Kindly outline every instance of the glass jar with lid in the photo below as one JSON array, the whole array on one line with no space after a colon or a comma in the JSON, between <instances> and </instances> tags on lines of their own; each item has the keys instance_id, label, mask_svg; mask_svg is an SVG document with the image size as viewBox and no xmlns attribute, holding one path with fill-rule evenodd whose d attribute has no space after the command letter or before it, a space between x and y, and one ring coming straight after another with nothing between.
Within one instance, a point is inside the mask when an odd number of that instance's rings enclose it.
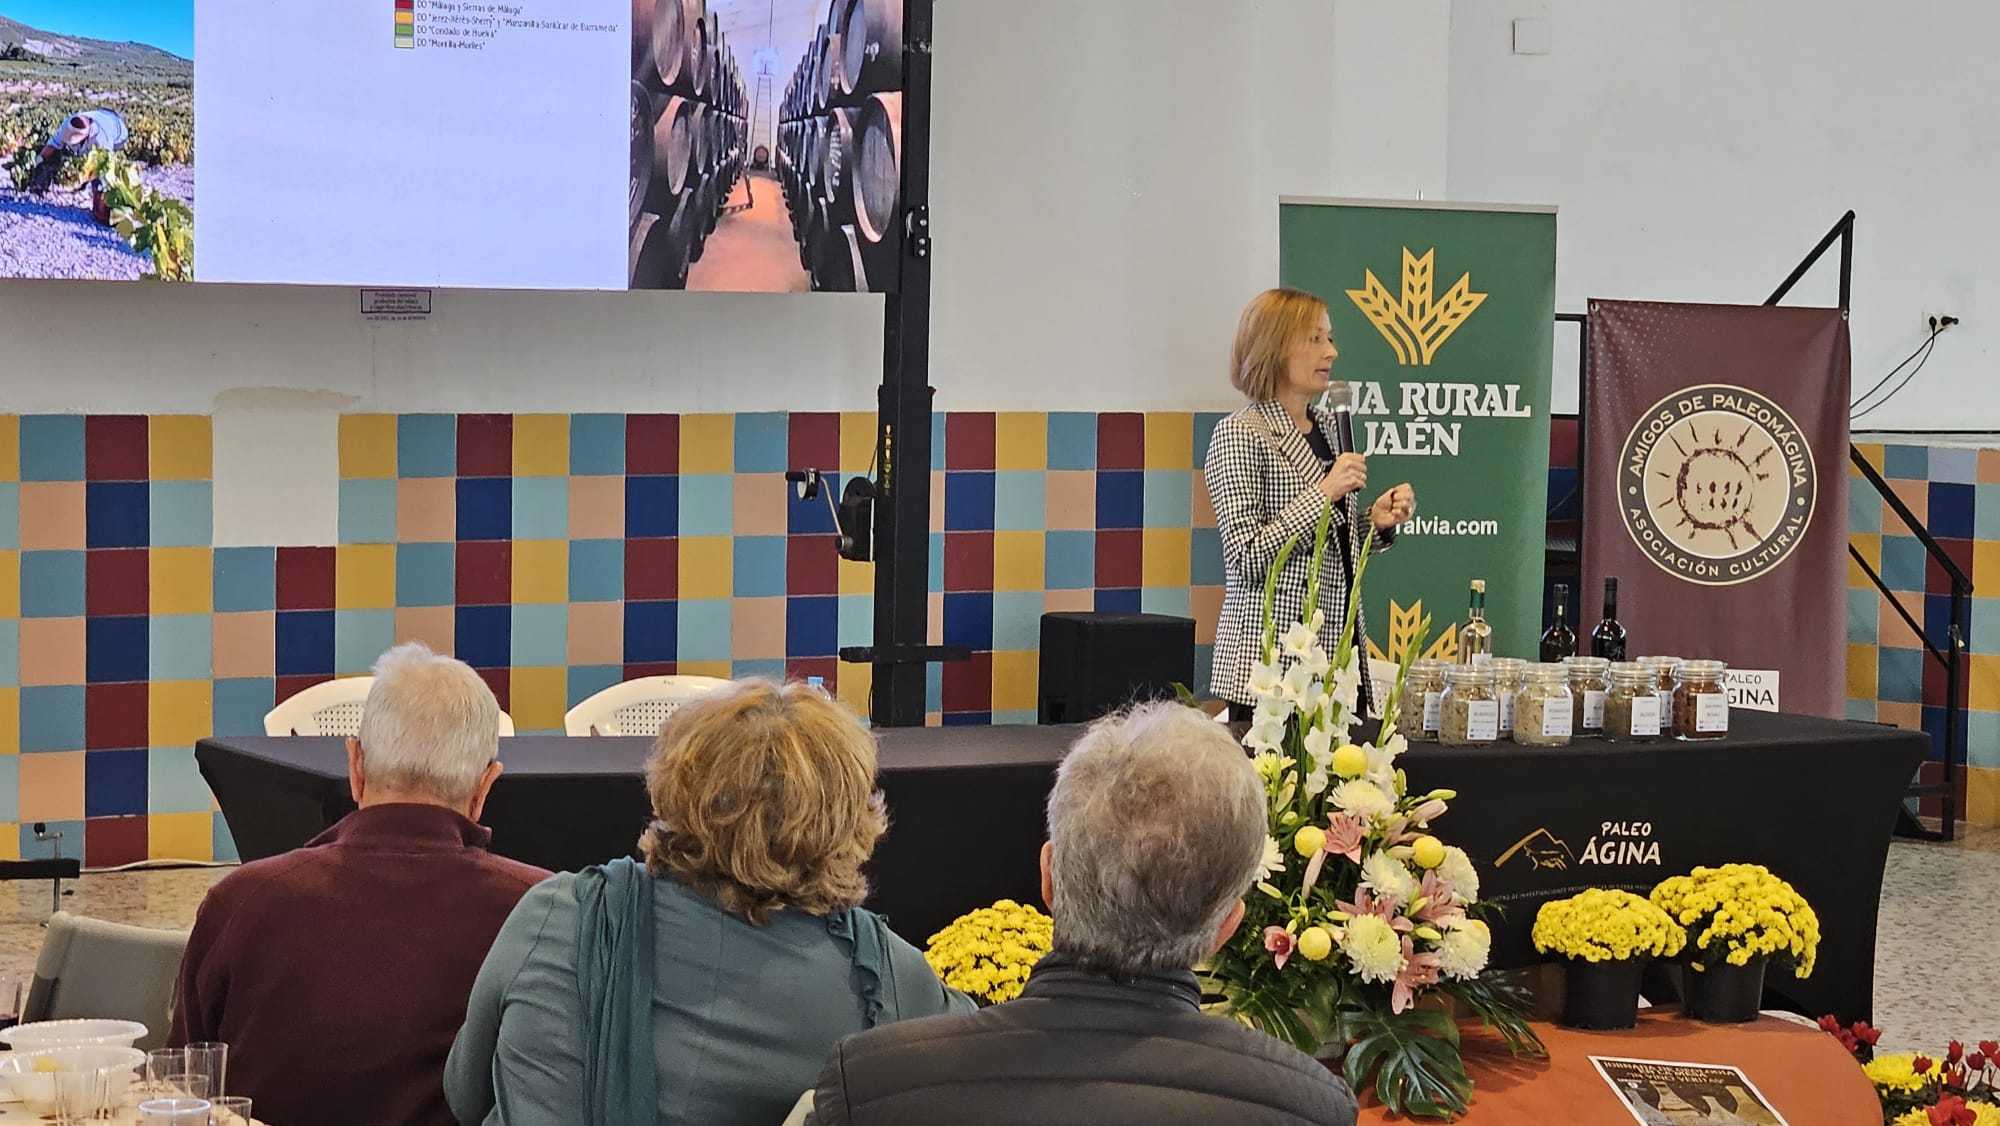
<instances>
[{"instance_id":1,"label":"glass jar with lid","mask_svg":"<svg viewBox=\"0 0 2000 1126\"><path fill-rule=\"evenodd\" d=\"M1605 658L1579 656L1567 659L1568 680L1573 699L1573 735L1577 738L1601 737L1604 730L1604 700L1609 691L1609 670L1611 662Z\"/></svg>"},{"instance_id":2,"label":"glass jar with lid","mask_svg":"<svg viewBox=\"0 0 2000 1126\"><path fill-rule=\"evenodd\" d=\"M1652 669L1636 662L1622 662L1612 664L1610 671L1610 687L1605 700L1603 736L1608 742L1652 742L1660 740L1662 727L1656 676Z\"/></svg>"},{"instance_id":3,"label":"glass jar with lid","mask_svg":"<svg viewBox=\"0 0 2000 1126\"><path fill-rule=\"evenodd\" d=\"M1647 656L1638 658L1638 663L1650 669L1656 677L1656 692L1660 701L1662 736L1669 738L1674 737L1673 718L1673 704L1680 658L1671 656Z\"/></svg>"},{"instance_id":4,"label":"glass jar with lid","mask_svg":"<svg viewBox=\"0 0 2000 1126\"><path fill-rule=\"evenodd\" d=\"M1412 662L1401 701L1397 729L1408 741L1436 740L1439 729L1439 704L1445 688L1446 661L1428 658L1420 658Z\"/></svg>"},{"instance_id":5,"label":"glass jar with lid","mask_svg":"<svg viewBox=\"0 0 2000 1126\"><path fill-rule=\"evenodd\" d=\"M1447 670L1447 688L1441 699L1438 741L1448 746L1489 746L1498 740L1500 706L1496 695L1494 670L1489 662L1478 665L1452 665Z\"/></svg>"},{"instance_id":6,"label":"glass jar with lid","mask_svg":"<svg viewBox=\"0 0 2000 1126\"><path fill-rule=\"evenodd\" d=\"M1567 746L1571 741L1574 724L1573 702L1567 679L1567 667L1562 664L1527 664L1522 673L1523 682L1514 703L1512 738L1515 743L1528 746Z\"/></svg>"},{"instance_id":7,"label":"glass jar with lid","mask_svg":"<svg viewBox=\"0 0 2000 1126\"><path fill-rule=\"evenodd\" d=\"M1729 707L1723 676L1728 666L1718 660L1685 660L1679 665L1674 703L1674 731L1679 739L1692 741L1721 739L1727 735L1729 728Z\"/></svg>"},{"instance_id":8,"label":"glass jar with lid","mask_svg":"<svg viewBox=\"0 0 2000 1126\"><path fill-rule=\"evenodd\" d=\"M1523 686L1526 661L1515 658L1496 657L1489 660L1495 674L1495 692L1500 704L1499 736L1504 739L1511 734L1513 727L1513 711L1517 694Z\"/></svg>"}]
</instances>

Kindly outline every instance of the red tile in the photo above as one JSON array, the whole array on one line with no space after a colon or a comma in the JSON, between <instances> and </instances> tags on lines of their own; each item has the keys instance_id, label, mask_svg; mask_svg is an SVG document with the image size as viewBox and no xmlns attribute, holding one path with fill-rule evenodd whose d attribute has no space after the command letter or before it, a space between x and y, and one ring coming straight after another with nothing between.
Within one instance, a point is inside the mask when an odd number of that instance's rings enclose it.
<instances>
[{"instance_id":1,"label":"red tile","mask_svg":"<svg viewBox=\"0 0 2000 1126\"><path fill-rule=\"evenodd\" d=\"M626 471L628 475L670 475L679 473L679 416L656 414L651 415L627 415L626 432Z\"/></svg>"},{"instance_id":2,"label":"red tile","mask_svg":"<svg viewBox=\"0 0 2000 1126\"><path fill-rule=\"evenodd\" d=\"M273 697L275 702L282 702L313 686L333 679L331 675L309 674L281 676L275 678Z\"/></svg>"},{"instance_id":3,"label":"red tile","mask_svg":"<svg viewBox=\"0 0 2000 1126\"><path fill-rule=\"evenodd\" d=\"M788 459L790 468L812 467L830 473L839 468L839 415L831 413L792 413L789 418Z\"/></svg>"},{"instance_id":4,"label":"red tile","mask_svg":"<svg viewBox=\"0 0 2000 1126\"><path fill-rule=\"evenodd\" d=\"M97 549L86 552L86 613L91 616L144 615L149 614L149 553L147 549Z\"/></svg>"},{"instance_id":5,"label":"red tile","mask_svg":"<svg viewBox=\"0 0 2000 1126\"><path fill-rule=\"evenodd\" d=\"M676 675L677 665L671 662L661 663L631 663L624 666L624 678L628 680L651 676L663 676Z\"/></svg>"},{"instance_id":6,"label":"red tile","mask_svg":"<svg viewBox=\"0 0 2000 1126\"><path fill-rule=\"evenodd\" d=\"M974 652L970 660L943 662L942 704L944 712L982 712L991 710L993 669L991 652Z\"/></svg>"},{"instance_id":7,"label":"red tile","mask_svg":"<svg viewBox=\"0 0 2000 1126\"><path fill-rule=\"evenodd\" d=\"M1939 538L1939 545L1969 579L1974 571L1973 560L1974 553L1972 541L1967 539ZM1926 551L1926 593L1949 595L1951 589L1950 578L1938 560Z\"/></svg>"},{"instance_id":8,"label":"red tile","mask_svg":"<svg viewBox=\"0 0 2000 1126\"><path fill-rule=\"evenodd\" d=\"M512 475L512 415L459 415L457 422L457 467L459 477L506 477Z\"/></svg>"},{"instance_id":9,"label":"red tile","mask_svg":"<svg viewBox=\"0 0 2000 1126\"><path fill-rule=\"evenodd\" d=\"M1550 464L1552 468L1559 467L1577 468L1579 464L1579 443L1580 421L1577 416L1566 416L1552 415L1550 419Z\"/></svg>"},{"instance_id":10,"label":"red tile","mask_svg":"<svg viewBox=\"0 0 2000 1126\"><path fill-rule=\"evenodd\" d=\"M1098 470L1137 470L1145 468L1145 416L1138 413L1106 413L1098 417Z\"/></svg>"},{"instance_id":11,"label":"red tile","mask_svg":"<svg viewBox=\"0 0 2000 1126\"><path fill-rule=\"evenodd\" d=\"M823 534L789 536L787 547L787 594L794 596L805 595L830 595L838 593L838 552L835 536Z\"/></svg>"},{"instance_id":12,"label":"red tile","mask_svg":"<svg viewBox=\"0 0 2000 1126\"><path fill-rule=\"evenodd\" d=\"M1141 530L1108 530L1098 532L1096 542L1096 587L1100 589L1136 588L1143 585L1142 552L1143 536Z\"/></svg>"},{"instance_id":13,"label":"red tile","mask_svg":"<svg viewBox=\"0 0 2000 1126\"><path fill-rule=\"evenodd\" d=\"M822 678L826 692L832 693L836 690L839 661L837 657L789 658L786 663L786 676L788 680L804 683L814 676Z\"/></svg>"},{"instance_id":14,"label":"red tile","mask_svg":"<svg viewBox=\"0 0 2000 1126\"><path fill-rule=\"evenodd\" d=\"M1956 793L1957 814L1961 821L1965 818L1967 809L1968 787L1967 767L1959 766L1956 771L1958 786ZM1920 765L1918 780L1920 784L1934 784L1944 780L1943 763L1936 761L1927 761ZM1919 815L1924 817L1937 818L1941 816L1943 805L1942 797L1933 796L1920 799Z\"/></svg>"},{"instance_id":15,"label":"red tile","mask_svg":"<svg viewBox=\"0 0 2000 1126\"><path fill-rule=\"evenodd\" d=\"M93 481L140 481L149 479L149 419L144 416L91 415L85 418L86 479Z\"/></svg>"},{"instance_id":16,"label":"red tile","mask_svg":"<svg viewBox=\"0 0 2000 1126\"><path fill-rule=\"evenodd\" d=\"M145 748L149 746L148 683L141 682L125 684L92 684L85 687L85 749L92 750Z\"/></svg>"},{"instance_id":17,"label":"red tile","mask_svg":"<svg viewBox=\"0 0 2000 1126\"><path fill-rule=\"evenodd\" d=\"M475 671L486 683L495 696L501 711L507 711L510 707L511 670L503 667L498 669L479 669Z\"/></svg>"},{"instance_id":18,"label":"red tile","mask_svg":"<svg viewBox=\"0 0 2000 1126\"><path fill-rule=\"evenodd\" d=\"M336 553L334 547L279 547L276 553L276 609L281 610L309 610L332 609L335 605L335 567Z\"/></svg>"},{"instance_id":19,"label":"red tile","mask_svg":"<svg viewBox=\"0 0 2000 1126\"><path fill-rule=\"evenodd\" d=\"M947 592L983 592L992 590L994 582L994 534L990 532L950 532L945 535L944 558L945 588Z\"/></svg>"},{"instance_id":20,"label":"red tile","mask_svg":"<svg viewBox=\"0 0 2000 1126\"><path fill-rule=\"evenodd\" d=\"M625 596L627 600L673 600L678 598L678 540L671 538L627 539L625 546Z\"/></svg>"},{"instance_id":21,"label":"red tile","mask_svg":"<svg viewBox=\"0 0 2000 1126\"><path fill-rule=\"evenodd\" d=\"M90 868L114 867L143 861L149 858L149 819L144 816L93 818L85 824L84 865Z\"/></svg>"},{"instance_id":22,"label":"red tile","mask_svg":"<svg viewBox=\"0 0 2000 1126\"><path fill-rule=\"evenodd\" d=\"M946 416L946 469L951 470L993 470L996 466L996 434L995 415L991 413L951 413Z\"/></svg>"},{"instance_id":23,"label":"red tile","mask_svg":"<svg viewBox=\"0 0 2000 1126\"><path fill-rule=\"evenodd\" d=\"M456 599L459 605L504 605L512 603L511 541L468 541L457 544L455 561Z\"/></svg>"}]
</instances>

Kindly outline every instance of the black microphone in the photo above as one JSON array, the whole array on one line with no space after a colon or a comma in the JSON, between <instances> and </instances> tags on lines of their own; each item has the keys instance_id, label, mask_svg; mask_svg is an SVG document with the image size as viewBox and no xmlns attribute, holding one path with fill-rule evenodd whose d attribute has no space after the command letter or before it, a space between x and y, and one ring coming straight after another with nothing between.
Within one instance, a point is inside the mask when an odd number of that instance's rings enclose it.
<instances>
[{"instance_id":1,"label":"black microphone","mask_svg":"<svg viewBox=\"0 0 2000 1126\"><path fill-rule=\"evenodd\" d=\"M1356 446L1353 419L1353 384L1345 381L1330 382L1326 395L1325 404L1331 412L1333 420L1332 445L1336 455L1358 452Z\"/></svg>"}]
</instances>

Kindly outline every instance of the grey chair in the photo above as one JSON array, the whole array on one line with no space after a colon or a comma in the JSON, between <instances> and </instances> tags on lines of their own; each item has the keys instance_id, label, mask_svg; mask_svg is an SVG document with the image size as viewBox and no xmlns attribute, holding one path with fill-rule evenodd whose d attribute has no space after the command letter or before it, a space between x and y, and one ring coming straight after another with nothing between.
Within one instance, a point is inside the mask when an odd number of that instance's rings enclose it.
<instances>
[{"instance_id":1,"label":"grey chair","mask_svg":"<svg viewBox=\"0 0 2000 1126\"><path fill-rule=\"evenodd\" d=\"M163 1046L168 1032L175 984L188 932L123 925L58 911L50 919L22 1016L22 1022L79 1018L131 1019L147 1026L147 1035L135 1044L144 1051Z\"/></svg>"}]
</instances>

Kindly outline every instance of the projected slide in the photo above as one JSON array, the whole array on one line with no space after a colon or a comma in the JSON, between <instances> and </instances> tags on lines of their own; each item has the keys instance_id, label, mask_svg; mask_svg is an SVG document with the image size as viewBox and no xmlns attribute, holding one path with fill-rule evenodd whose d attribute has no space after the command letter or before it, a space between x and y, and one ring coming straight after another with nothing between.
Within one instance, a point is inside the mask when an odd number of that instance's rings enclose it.
<instances>
[{"instance_id":1,"label":"projected slide","mask_svg":"<svg viewBox=\"0 0 2000 1126\"><path fill-rule=\"evenodd\" d=\"M901 252L902 3L898 0L351 0L333 4L260 0L0 0L0 276L492 288L890 291Z\"/></svg>"}]
</instances>

